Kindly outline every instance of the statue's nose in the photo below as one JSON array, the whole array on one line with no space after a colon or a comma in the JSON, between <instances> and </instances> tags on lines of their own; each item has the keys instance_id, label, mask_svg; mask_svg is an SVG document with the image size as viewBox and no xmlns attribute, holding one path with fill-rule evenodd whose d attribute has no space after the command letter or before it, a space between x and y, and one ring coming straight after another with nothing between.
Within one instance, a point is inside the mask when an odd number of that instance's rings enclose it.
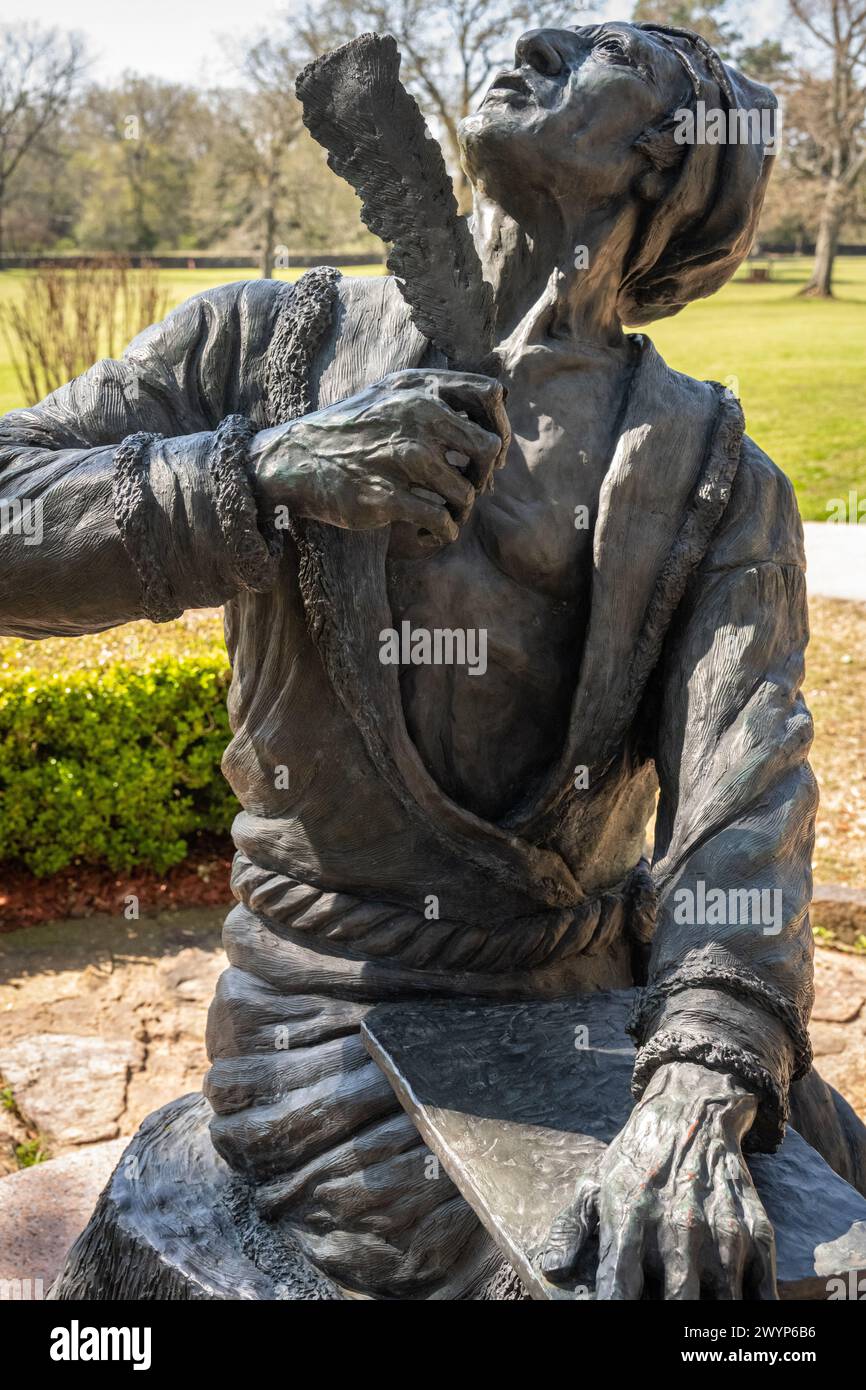
<instances>
[{"instance_id":1,"label":"statue's nose","mask_svg":"<svg viewBox=\"0 0 866 1390\"><path fill-rule=\"evenodd\" d=\"M556 43L556 37L554 31L538 29L529 31L521 36L516 45L515 58L517 65L529 65L542 75L555 76L560 72L564 64L564 59Z\"/></svg>"}]
</instances>

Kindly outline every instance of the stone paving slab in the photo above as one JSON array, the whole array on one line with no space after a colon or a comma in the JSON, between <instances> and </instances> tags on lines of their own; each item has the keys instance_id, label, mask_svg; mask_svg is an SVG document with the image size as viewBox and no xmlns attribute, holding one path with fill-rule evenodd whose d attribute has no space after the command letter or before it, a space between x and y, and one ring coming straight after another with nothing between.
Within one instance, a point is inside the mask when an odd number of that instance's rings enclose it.
<instances>
[{"instance_id":1,"label":"stone paving slab","mask_svg":"<svg viewBox=\"0 0 866 1390\"><path fill-rule=\"evenodd\" d=\"M37 1298L43 1296L62 1268L67 1251L87 1223L100 1193L107 1182L128 1141L122 1138L88 1146L82 1150L8 1175L0 1180L0 1301L12 1298Z\"/></svg>"},{"instance_id":2,"label":"stone paving slab","mask_svg":"<svg viewBox=\"0 0 866 1390\"><path fill-rule=\"evenodd\" d=\"M204 1043L206 1011L225 961L219 936L226 909L189 909L129 923L121 918L100 917L32 927L0 936L0 1056L10 1058L15 1085L0 1061L0 1087L9 1087L19 1112L0 1107L0 1175L16 1170L15 1147L37 1133L52 1159L81 1144L133 1134L146 1115L182 1094L200 1088L207 1065ZM88 1056L95 1066L107 1052L118 1060L101 1088L90 1084L94 1073L84 1062ZM22 1063L34 1048L44 1063L31 1072ZM34 1044L33 1039L60 1037L84 1040L67 1045L53 1041ZM80 1100L94 1102L85 1118ZM86 1117L87 1133L74 1133ZM82 1087L72 1083L77 1073Z\"/></svg>"},{"instance_id":3,"label":"stone paving slab","mask_svg":"<svg viewBox=\"0 0 866 1390\"><path fill-rule=\"evenodd\" d=\"M16 1108L39 1133L45 1135L52 1144L79 1145L112 1139L119 1135L119 1119L125 1109L129 1075L143 1065L144 1047L134 1040L110 1039L85 1035L44 1033L24 1037L0 1047L0 1074L14 1095Z\"/></svg>"}]
</instances>

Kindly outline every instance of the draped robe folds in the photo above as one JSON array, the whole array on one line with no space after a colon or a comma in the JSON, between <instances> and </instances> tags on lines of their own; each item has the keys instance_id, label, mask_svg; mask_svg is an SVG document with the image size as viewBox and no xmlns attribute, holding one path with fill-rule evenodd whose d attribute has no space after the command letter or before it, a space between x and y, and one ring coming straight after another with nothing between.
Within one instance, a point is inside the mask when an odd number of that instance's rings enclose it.
<instances>
[{"instance_id":1,"label":"draped robe folds","mask_svg":"<svg viewBox=\"0 0 866 1390\"><path fill-rule=\"evenodd\" d=\"M349 280L319 269L293 287L271 282L239 283L199 295L135 340L119 362L102 362L39 404L0 420L0 496L41 501L45 541L39 548L7 535L0 550L0 631L32 637L93 631L145 616L161 621L191 607L223 604L233 673L228 705L233 735L222 766L242 806L235 822L234 907L223 934L228 958L208 1020L213 1143L232 1167L254 1184L259 1211L288 1228L310 1258L346 1288L376 1297L484 1297L505 1289L500 1256L446 1176L430 1180L427 1149L359 1040L360 1019L375 1002L425 995L531 999L643 983L633 1023L638 1050L635 1094L665 1061L689 1060L736 1073L760 1098L751 1145L774 1148L786 1120L791 1083L808 1077L817 1146L845 1177L864 1185L863 1147L851 1112L815 1089L806 1030L811 1003L810 866L817 789L806 761L812 728L800 691L807 626L801 526L789 482L742 432L742 413L726 391L671 372L644 338L613 457L603 485L594 537L590 617L562 755L498 825L455 805L432 778L406 730L397 669L379 661L379 632L393 625L386 578L387 530L353 533L292 517L287 531L262 514L242 465L248 433L342 399L399 367L442 364L414 327L393 280ZM777 892L778 921L683 924L674 910L677 892L702 888ZM659 792L652 873L642 859L643 836Z\"/></svg>"}]
</instances>

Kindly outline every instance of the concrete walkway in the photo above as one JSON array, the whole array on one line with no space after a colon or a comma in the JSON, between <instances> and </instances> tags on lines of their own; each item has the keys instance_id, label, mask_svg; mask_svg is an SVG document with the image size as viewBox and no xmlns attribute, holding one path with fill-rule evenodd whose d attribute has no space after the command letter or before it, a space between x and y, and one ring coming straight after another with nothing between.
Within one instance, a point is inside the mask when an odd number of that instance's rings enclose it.
<instances>
[{"instance_id":1,"label":"concrete walkway","mask_svg":"<svg viewBox=\"0 0 866 1390\"><path fill-rule=\"evenodd\" d=\"M807 563L807 582L809 594L819 596L852 599L866 602L866 524L850 524L806 522L804 526Z\"/></svg>"}]
</instances>

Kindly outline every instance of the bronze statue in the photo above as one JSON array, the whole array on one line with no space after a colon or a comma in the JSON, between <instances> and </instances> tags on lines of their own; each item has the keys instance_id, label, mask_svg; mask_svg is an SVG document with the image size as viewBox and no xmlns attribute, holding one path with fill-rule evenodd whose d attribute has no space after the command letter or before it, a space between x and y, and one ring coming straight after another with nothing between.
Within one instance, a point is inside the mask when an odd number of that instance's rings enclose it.
<instances>
[{"instance_id":1,"label":"bronze statue","mask_svg":"<svg viewBox=\"0 0 866 1390\"><path fill-rule=\"evenodd\" d=\"M44 545L2 544L2 631L32 637L93 631L146 616L163 622L191 607L223 604L233 675L225 772L240 801L225 971L209 1014L207 1104L192 1096L150 1119L132 1146L155 1171L174 1144L173 1175L199 1193L196 1232L215 1222L244 1275L203 1275L209 1239L160 1236L171 1205L122 1169L74 1251L56 1296L519 1298L521 1284L450 1178L429 1179L425 1144L358 1034L366 1014L389 1001L560 1001L592 991L636 989L634 1112L555 1226L542 1259L551 1280L568 1279L589 1239L598 1240L597 1298L776 1297L773 1234L742 1153L776 1148L788 1117L846 1181L866 1194L866 1129L811 1068L807 1027L813 992L809 911L816 786L807 761L812 725L800 691L808 632L802 533L791 484L748 436L731 393L669 370L645 335L628 332L719 288L749 252L773 158L766 141L681 144L676 113L696 107L774 111L772 93L731 69L696 35L655 25L607 24L529 32L462 131L463 158L474 189L473 246L397 86L394 43L367 36L300 77L309 127L360 192L368 221L392 241L396 278L347 278L320 268L296 283L244 282L201 294L39 405L0 422L2 495L44 499ZM643 839L659 793L651 869ZM398 137L380 144L379 117Z\"/></svg>"}]
</instances>

